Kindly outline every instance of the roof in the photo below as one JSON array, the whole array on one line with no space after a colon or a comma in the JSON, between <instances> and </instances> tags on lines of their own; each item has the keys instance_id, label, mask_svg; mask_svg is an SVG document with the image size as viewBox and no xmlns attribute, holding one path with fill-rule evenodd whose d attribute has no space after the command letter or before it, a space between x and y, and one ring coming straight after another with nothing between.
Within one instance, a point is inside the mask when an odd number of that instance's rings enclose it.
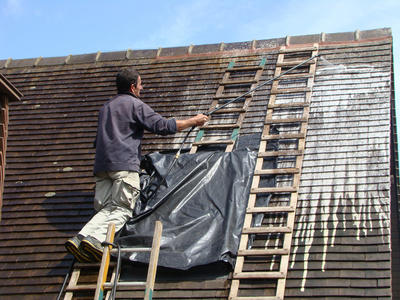
<instances>
[{"instance_id":1,"label":"roof","mask_svg":"<svg viewBox=\"0 0 400 300\"><path fill-rule=\"evenodd\" d=\"M287 298L303 299L319 297L344 298L354 297L395 299L398 277L398 258L391 252L398 248L398 224L396 187L397 171L393 171L395 134L393 115L394 110L391 29L298 36L236 43L126 51L16 60L0 60L0 72L24 94L23 101L10 104L10 114L6 172L0 228L0 292L2 299L34 299L39 293L41 299L55 299L72 259L65 251L64 242L78 231L91 216L94 184L92 173L97 112L105 101L115 94L114 78L119 67L134 66L142 73L144 89L141 93L143 100L164 116L182 118L207 111L226 68L232 60L239 66L256 66L264 57L267 61L260 81L271 79L274 75L278 51L281 46L301 47L318 43L321 56L318 61L312 97L300 187L298 206L285 294ZM224 299L228 297L231 275L210 270L197 279L176 273L173 277L160 275L154 297L181 299ZM240 132L242 137L261 134L271 87L266 86L256 91ZM178 149L185 135L182 131L174 136L161 137L146 133L143 142L143 153ZM195 139L195 133L189 137L189 144Z\"/></svg>"}]
</instances>

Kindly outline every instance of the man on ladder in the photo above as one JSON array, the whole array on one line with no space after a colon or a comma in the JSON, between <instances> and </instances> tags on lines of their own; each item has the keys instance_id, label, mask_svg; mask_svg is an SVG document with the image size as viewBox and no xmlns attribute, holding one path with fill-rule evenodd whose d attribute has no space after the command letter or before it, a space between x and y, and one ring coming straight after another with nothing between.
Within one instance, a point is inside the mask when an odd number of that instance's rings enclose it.
<instances>
[{"instance_id":1,"label":"man on ladder","mask_svg":"<svg viewBox=\"0 0 400 300\"><path fill-rule=\"evenodd\" d=\"M65 244L67 250L81 262L95 262L101 260L103 252L101 243L105 240L109 223L114 223L117 231L132 217L132 212L136 201L140 194L139 168L141 152L141 141L145 130L162 135L172 134L190 127L204 125L208 118L205 114L199 114L191 118L182 120L166 119L155 112L146 104L139 99L142 88L140 75L133 67L120 70L116 77L116 83L118 94L104 104L98 115L98 126L95 144L96 150L94 168L94 174L96 182L94 206L97 213L82 229L77 235L69 239Z\"/></svg>"}]
</instances>

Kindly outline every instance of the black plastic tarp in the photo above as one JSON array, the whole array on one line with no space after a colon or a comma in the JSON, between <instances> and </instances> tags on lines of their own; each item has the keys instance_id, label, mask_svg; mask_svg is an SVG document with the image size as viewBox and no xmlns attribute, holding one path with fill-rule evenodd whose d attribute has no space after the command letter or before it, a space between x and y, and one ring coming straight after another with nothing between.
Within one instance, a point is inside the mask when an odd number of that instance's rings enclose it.
<instances>
[{"instance_id":1,"label":"black plastic tarp","mask_svg":"<svg viewBox=\"0 0 400 300\"><path fill-rule=\"evenodd\" d=\"M194 154L185 153L181 155L164 182L154 195L146 203L146 198L164 175L174 159L174 154L151 153L142 161L146 171L141 177L143 184L143 195L137 203L134 216L117 235L115 242L122 247L143 246L150 246L156 220L162 221L163 227L160 255L158 265L170 268L185 270L192 267L222 261L232 264L236 256L244 219L254 168L257 152L241 150L232 152L202 152ZM134 254L123 254L123 258L133 261L147 263L149 259L149 253L136 253Z\"/></svg>"}]
</instances>

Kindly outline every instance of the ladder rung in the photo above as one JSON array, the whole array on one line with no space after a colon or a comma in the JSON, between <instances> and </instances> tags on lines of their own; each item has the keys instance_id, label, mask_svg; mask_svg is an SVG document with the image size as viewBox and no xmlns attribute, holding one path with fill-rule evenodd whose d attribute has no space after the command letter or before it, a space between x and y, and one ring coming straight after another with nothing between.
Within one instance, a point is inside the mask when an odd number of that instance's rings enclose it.
<instances>
[{"instance_id":1,"label":"ladder rung","mask_svg":"<svg viewBox=\"0 0 400 300\"><path fill-rule=\"evenodd\" d=\"M288 150L286 151L274 151L260 152L258 155L258 157L270 157L287 156L301 156L303 153L303 151L299 150Z\"/></svg>"},{"instance_id":2,"label":"ladder rung","mask_svg":"<svg viewBox=\"0 0 400 300\"><path fill-rule=\"evenodd\" d=\"M306 87L302 88L295 88L277 89L273 89L271 90L271 94L276 94L293 93L303 93L310 92L313 90L309 87Z\"/></svg>"},{"instance_id":3,"label":"ladder rung","mask_svg":"<svg viewBox=\"0 0 400 300\"><path fill-rule=\"evenodd\" d=\"M315 58L307 62L301 61L289 61L277 62L276 65L278 67L292 66L296 66L300 64L303 64L303 66L311 64L315 64L316 63L316 59Z\"/></svg>"},{"instance_id":4,"label":"ladder rung","mask_svg":"<svg viewBox=\"0 0 400 300\"><path fill-rule=\"evenodd\" d=\"M282 168L280 169L267 169L255 170L254 175L270 175L287 174L296 174L300 172L298 168Z\"/></svg>"},{"instance_id":5,"label":"ladder rung","mask_svg":"<svg viewBox=\"0 0 400 300\"><path fill-rule=\"evenodd\" d=\"M260 70L264 68L261 66L244 66L242 67L235 67L226 69L226 72L232 72L239 71L237 72L243 71Z\"/></svg>"},{"instance_id":6,"label":"ladder rung","mask_svg":"<svg viewBox=\"0 0 400 300\"><path fill-rule=\"evenodd\" d=\"M272 207L259 207L247 208L246 213L271 213L290 212L294 212L295 210L296 209L292 206L276 206Z\"/></svg>"},{"instance_id":7,"label":"ladder rung","mask_svg":"<svg viewBox=\"0 0 400 300\"><path fill-rule=\"evenodd\" d=\"M278 80L296 79L302 79L313 78L314 76L314 74L310 73L298 73L294 74L285 74L279 77Z\"/></svg>"},{"instance_id":8,"label":"ladder rung","mask_svg":"<svg viewBox=\"0 0 400 300\"><path fill-rule=\"evenodd\" d=\"M248 228L243 228L243 233L246 234L253 234L272 233L292 233L293 230L289 227L246 227Z\"/></svg>"},{"instance_id":9,"label":"ladder rung","mask_svg":"<svg viewBox=\"0 0 400 300\"><path fill-rule=\"evenodd\" d=\"M302 107L308 107L309 105L309 103L305 102L292 102L294 103L290 103L274 104L270 104L268 105L268 109L279 108L285 108Z\"/></svg>"},{"instance_id":10,"label":"ladder rung","mask_svg":"<svg viewBox=\"0 0 400 300\"><path fill-rule=\"evenodd\" d=\"M268 188L252 188L251 191L252 194L267 193L290 193L297 192L297 188L291 187L270 187Z\"/></svg>"},{"instance_id":11,"label":"ladder rung","mask_svg":"<svg viewBox=\"0 0 400 300\"><path fill-rule=\"evenodd\" d=\"M288 134L270 135L262 135L261 141L262 140L264 141L269 140L286 139L301 139L305 138L305 134L303 133L298 133L296 134Z\"/></svg>"},{"instance_id":12,"label":"ladder rung","mask_svg":"<svg viewBox=\"0 0 400 300\"><path fill-rule=\"evenodd\" d=\"M272 278L276 279L285 278L285 274L280 272L237 272L239 273L234 273L233 276L234 279L250 279L269 278L273 279Z\"/></svg>"},{"instance_id":13,"label":"ladder rung","mask_svg":"<svg viewBox=\"0 0 400 300\"><path fill-rule=\"evenodd\" d=\"M193 145L222 145L226 144L227 145L234 144L234 141L232 140L219 140L213 141L209 140L211 141L201 141L193 142Z\"/></svg>"},{"instance_id":14,"label":"ladder rung","mask_svg":"<svg viewBox=\"0 0 400 300\"><path fill-rule=\"evenodd\" d=\"M138 248L140 247L136 248L121 248L121 253L126 253L143 252L151 252L151 248L146 247L142 248ZM118 253L118 249L114 248L109 252L114 253Z\"/></svg>"},{"instance_id":15,"label":"ladder rung","mask_svg":"<svg viewBox=\"0 0 400 300\"><path fill-rule=\"evenodd\" d=\"M247 250L240 250L238 251L238 255L243 256L261 256L280 255L289 255L290 253L291 252L287 249L249 249Z\"/></svg>"},{"instance_id":16,"label":"ladder rung","mask_svg":"<svg viewBox=\"0 0 400 300\"><path fill-rule=\"evenodd\" d=\"M117 281L117 287L141 287L146 285L146 282L123 282L119 281L118 283ZM104 285L105 288L112 288L114 285L114 283L112 282L105 282Z\"/></svg>"},{"instance_id":17,"label":"ladder rung","mask_svg":"<svg viewBox=\"0 0 400 300\"><path fill-rule=\"evenodd\" d=\"M217 129L223 130L230 129L239 128L241 127L237 124L219 124L215 125L211 125L201 126L200 129L205 130L219 130Z\"/></svg>"},{"instance_id":18,"label":"ladder rung","mask_svg":"<svg viewBox=\"0 0 400 300\"><path fill-rule=\"evenodd\" d=\"M254 79L253 79L251 80L234 80L222 81L218 84L221 85L230 85L247 84L251 84L256 83L259 81Z\"/></svg>"},{"instance_id":19,"label":"ladder rung","mask_svg":"<svg viewBox=\"0 0 400 300\"><path fill-rule=\"evenodd\" d=\"M283 119L269 119L265 120L265 124L279 124L296 123L304 123L308 121L308 119L306 118L287 118Z\"/></svg>"},{"instance_id":20,"label":"ladder rung","mask_svg":"<svg viewBox=\"0 0 400 300\"><path fill-rule=\"evenodd\" d=\"M243 113L247 111L243 108L235 108L233 109L221 109L214 112L214 114L222 114L239 113Z\"/></svg>"}]
</instances>

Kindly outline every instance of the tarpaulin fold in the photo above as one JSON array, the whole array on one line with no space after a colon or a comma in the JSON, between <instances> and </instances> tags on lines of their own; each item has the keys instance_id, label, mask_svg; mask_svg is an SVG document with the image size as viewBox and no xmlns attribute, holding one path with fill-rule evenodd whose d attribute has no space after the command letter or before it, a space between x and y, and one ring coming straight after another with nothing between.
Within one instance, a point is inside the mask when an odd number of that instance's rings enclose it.
<instances>
[{"instance_id":1,"label":"tarpaulin fold","mask_svg":"<svg viewBox=\"0 0 400 300\"><path fill-rule=\"evenodd\" d=\"M143 195L136 205L134 216L117 235L115 242L122 247L145 246L151 246L154 231L155 221L160 220L163 224L163 230L158 265L170 268L185 270L192 267L222 261L232 264L236 257L252 180L257 152L245 150L230 152L201 152L193 154L186 153L182 154L166 179L154 195L147 202L146 198L164 175L174 158L173 154L150 153L143 161L146 172L141 177L143 185ZM123 258L133 261L148 263L150 253L137 253L135 254L123 254Z\"/></svg>"}]
</instances>

